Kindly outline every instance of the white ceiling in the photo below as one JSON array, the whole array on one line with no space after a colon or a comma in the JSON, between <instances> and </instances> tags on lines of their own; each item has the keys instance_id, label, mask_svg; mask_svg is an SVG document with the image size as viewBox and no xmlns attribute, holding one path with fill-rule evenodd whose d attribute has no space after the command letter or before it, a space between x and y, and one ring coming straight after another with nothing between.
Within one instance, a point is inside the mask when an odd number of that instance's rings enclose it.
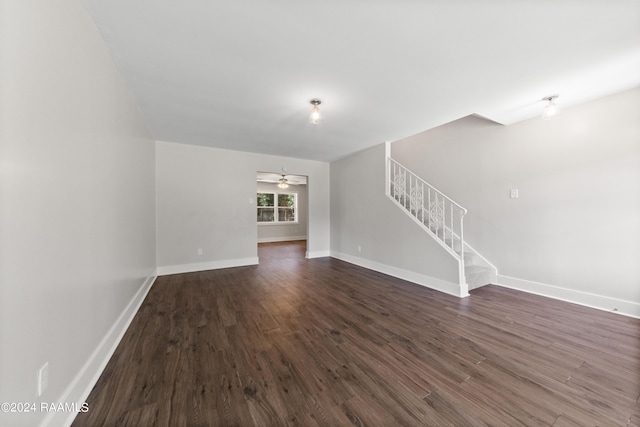
<instances>
[{"instance_id":1,"label":"white ceiling","mask_svg":"<svg viewBox=\"0 0 640 427\"><path fill-rule=\"evenodd\" d=\"M308 159L330 161L382 142L396 140L473 113L506 125L541 113L543 96L558 94L561 108L640 85L640 0L340 0L235 0L84 0L140 107L155 139ZM321 98L322 122L318 125L309 124L310 98Z\"/></svg>"}]
</instances>

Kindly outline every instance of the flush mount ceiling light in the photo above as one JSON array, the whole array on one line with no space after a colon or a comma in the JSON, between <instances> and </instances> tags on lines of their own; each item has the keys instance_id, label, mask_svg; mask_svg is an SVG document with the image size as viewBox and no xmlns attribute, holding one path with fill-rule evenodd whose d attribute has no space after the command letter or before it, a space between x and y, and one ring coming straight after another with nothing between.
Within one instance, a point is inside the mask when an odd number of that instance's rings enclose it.
<instances>
[{"instance_id":1,"label":"flush mount ceiling light","mask_svg":"<svg viewBox=\"0 0 640 427\"><path fill-rule=\"evenodd\" d=\"M542 116L542 120L549 120L553 116L559 114L559 109L555 101L560 95L552 95L543 98L542 101L546 101L547 103L544 108Z\"/></svg>"},{"instance_id":2,"label":"flush mount ceiling light","mask_svg":"<svg viewBox=\"0 0 640 427\"><path fill-rule=\"evenodd\" d=\"M320 112L319 109L319 105L321 104L321 100L313 98L310 102L312 106L312 112L311 110L310 120L312 124L318 124L321 118Z\"/></svg>"},{"instance_id":3,"label":"flush mount ceiling light","mask_svg":"<svg viewBox=\"0 0 640 427\"><path fill-rule=\"evenodd\" d=\"M284 189L288 188L289 186L286 179L284 174L282 174L282 178L279 180L278 187Z\"/></svg>"}]
</instances>

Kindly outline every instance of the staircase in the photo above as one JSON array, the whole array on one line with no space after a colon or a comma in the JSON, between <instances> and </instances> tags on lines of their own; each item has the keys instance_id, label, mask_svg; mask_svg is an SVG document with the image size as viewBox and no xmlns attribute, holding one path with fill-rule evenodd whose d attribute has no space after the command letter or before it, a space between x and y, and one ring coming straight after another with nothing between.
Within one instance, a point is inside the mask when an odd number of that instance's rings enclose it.
<instances>
[{"instance_id":1,"label":"staircase","mask_svg":"<svg viewBox=\"0 0 640 427\"><path fill-rule=\"evenodd\" d=\"M457 260L460 290L460 297L468 296L468 291L495 282L497 277L497 269L464 241L464 220L467 210L387 155L386 168L386 194L427 233L433 238L453 257Z\"/></svg>"}]
</instances>

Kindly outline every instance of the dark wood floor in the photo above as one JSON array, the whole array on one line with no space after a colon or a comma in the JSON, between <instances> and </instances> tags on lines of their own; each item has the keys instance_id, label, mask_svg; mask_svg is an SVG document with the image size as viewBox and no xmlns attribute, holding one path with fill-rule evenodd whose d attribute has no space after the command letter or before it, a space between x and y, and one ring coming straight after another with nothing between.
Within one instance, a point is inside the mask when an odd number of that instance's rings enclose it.
<instances>
[{"instance_id":1,"label":"dark wood floor","mask_svg":"<svg viewBox=\"0 0 640 427\"><path fill-rule=\"evenodd\" d=\"M469 298L459 299L330 258L305 260L303 245L291 242L259 246L260 265L159 277L87 401L91 410L78 416L73 426L350 426L549 426L640 426L640 320L493 286L476 289Z\"/></svg>"}]
</instances>

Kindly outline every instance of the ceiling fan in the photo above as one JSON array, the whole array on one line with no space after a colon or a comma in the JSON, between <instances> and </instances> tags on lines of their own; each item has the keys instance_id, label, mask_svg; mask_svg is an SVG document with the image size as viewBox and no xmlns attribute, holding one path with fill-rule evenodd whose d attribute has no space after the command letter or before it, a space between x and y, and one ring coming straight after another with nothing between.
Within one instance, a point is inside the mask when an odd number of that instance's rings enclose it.
<instances>
[{"instance_id":1,"label":"ceiling fan","mask_svg":"<svg viewBox=\"0 0 640 427\"><path fill-rule=\"evenodd\" d=\"M278 185L283 183L289 186L292 185L298 186L299 185L306 185L307 183L306 177L298 175L287 175L285 170L281 173L272 173L258 172L257 177L257 181L265 183L276 184ZM283 188L288 188L286 187L280 187Z\"/></svg>"},{"instance_id":2,"label":"ceiling fan","mask_svg":"<svg viewBox=\"0 0 640 427\"><path fill-rule=\"evenodd\" d=\"M282 178L279 180L278 187L284 189L289 187L288 181L285 176L285 174L282 174Z\"/></svg>"}]
</instances>

